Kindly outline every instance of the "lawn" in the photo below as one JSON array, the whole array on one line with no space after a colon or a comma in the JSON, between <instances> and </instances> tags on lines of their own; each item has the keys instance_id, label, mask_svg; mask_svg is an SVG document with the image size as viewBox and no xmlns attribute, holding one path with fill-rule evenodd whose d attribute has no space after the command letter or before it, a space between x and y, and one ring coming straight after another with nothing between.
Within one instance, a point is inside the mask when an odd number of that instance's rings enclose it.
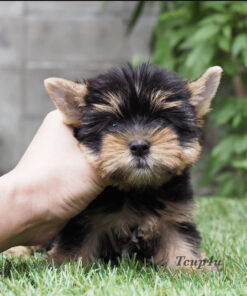
<instances>
[{"instance_id":1,"label":"lawn","mask_svg":"<svg viewBox=\"0 0 247 296\"><path fill-rule=\"evenodd\" d=\"M247 295L247 200L237 200L218 198L199 199L199 208L197 216L197 222L202 233L203 241L202 249L210 256L223 261L223 270L218 272L190 271L173 271L167 270L163 267L158 270L154 267L134 260L122 259L118 267L100 263L82 267L82 263L68 263L59 268L49 267L42 259L42 255L38 254L32 258L18 259L0 258L0 265L1 270L0 293L2 295L87 295L166 295L239 295Z\"/></svg>"}]
</instances>

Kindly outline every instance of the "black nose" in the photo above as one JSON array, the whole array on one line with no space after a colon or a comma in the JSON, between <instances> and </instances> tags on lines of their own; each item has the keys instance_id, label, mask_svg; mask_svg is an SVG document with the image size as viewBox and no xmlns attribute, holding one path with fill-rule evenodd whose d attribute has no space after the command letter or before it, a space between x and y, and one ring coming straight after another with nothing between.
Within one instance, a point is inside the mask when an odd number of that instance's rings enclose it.
<instances>
[{"instance_id":1,"label":"black nose","mask_svg":"<svg viewBox=\"0 0 247 296\"><path fill-rule=\"evenodd\" d=\"M147 154L148 154L150 145L149 144L146 140L135 140L137 141L133 141L130 145L130 147L131 153L135 156L143 156Z\"/></svg>"}]
</instances>

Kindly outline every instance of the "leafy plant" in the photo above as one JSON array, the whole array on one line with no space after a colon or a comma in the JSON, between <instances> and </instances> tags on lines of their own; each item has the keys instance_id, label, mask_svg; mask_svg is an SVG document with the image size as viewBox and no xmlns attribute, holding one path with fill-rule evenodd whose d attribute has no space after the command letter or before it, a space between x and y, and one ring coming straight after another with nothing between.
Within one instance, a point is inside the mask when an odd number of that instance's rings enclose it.
<instances>
[{"instance_id":1,"label":"leafy plant","mask_svg":"<svg viewBox=\"0 0 247 296\"><path fill-rule=\"evenodd\" d=\"M247 196L247 91L245 85L247 85L247 3L238 1L138 1L129 23L128 34L133 28L147 5L159 5L159 11L156 23L154 27L151 45L152 62L178 72L185 77L194 79L203 73L207 67L219 64L224 70L223 86L231 86L228 96L219 100L212 115L215 123L222 131L222 137L219 143L212 151L204 178L204 183L217 183L219 190L219 194L227 196Z\"/></svg>"},{"instance_id":2,"label":"leafy plant","mask_svg":"<svg viewBox=\"0 0 247 296\"><path fill-rule=\"evenodd\" d=\"M224 98L224 105L222 109L222 103L218 103L215 108L212 115L214 119L215 124L223 128L221 141L214 147L208 160L208 167L203 180L205 184L215 183L218 188L218 194L222 196L228 196L247 197L247 120L247 99L240 100L235 97Z\"/></svg>"}]
</instances>

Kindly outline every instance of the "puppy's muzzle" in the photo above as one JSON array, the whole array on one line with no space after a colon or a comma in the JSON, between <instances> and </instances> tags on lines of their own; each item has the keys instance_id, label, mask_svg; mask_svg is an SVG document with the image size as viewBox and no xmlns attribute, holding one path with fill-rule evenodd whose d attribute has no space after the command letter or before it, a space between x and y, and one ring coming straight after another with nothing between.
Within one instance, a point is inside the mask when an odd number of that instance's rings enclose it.
<instances>
[{"instance_id":1,"label":"puppy's muzzle","mask_svg":"<svg viewBox=\"0 0 247 296\"><path fill-rule=\"evenodd\" d=\"M145 140L135 140L131 142L129 146L130 146L130 150L132 155L138 157L143 157L149 154L150 146L149 142Z\"/></svg>"}]
</instances>

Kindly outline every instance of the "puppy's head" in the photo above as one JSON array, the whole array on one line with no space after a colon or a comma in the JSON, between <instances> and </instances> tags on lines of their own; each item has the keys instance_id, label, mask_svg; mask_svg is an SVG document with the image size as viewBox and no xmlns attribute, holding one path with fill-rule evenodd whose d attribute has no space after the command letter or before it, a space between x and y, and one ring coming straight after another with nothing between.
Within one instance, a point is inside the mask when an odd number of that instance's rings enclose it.
<instances>
[{"instance_id":1,"label":"puppy's head","mask_svg":"<svg viewBox=\"0 0 247 296\"><path fill-rule=\"evenodd\" d=\"M50 78L45 81L45 86L51 98L57 107L64 115L64 122L74 127L75 134L89 160L97 169L103 178L107 178L112 184L123 187L157 186L167 181L173 176L181 174L185 168L189 167L197 160L201 148L199 142L200 133L203 123L203 117L209 110L211 101L214 96L219 85L222 69L217 66L209 68L199 79L190 83L180 78L175 74L147 64L135 69L129 66L113 70L88 80L81 84L59 78Z\"/></svg>"}]
</instances>

